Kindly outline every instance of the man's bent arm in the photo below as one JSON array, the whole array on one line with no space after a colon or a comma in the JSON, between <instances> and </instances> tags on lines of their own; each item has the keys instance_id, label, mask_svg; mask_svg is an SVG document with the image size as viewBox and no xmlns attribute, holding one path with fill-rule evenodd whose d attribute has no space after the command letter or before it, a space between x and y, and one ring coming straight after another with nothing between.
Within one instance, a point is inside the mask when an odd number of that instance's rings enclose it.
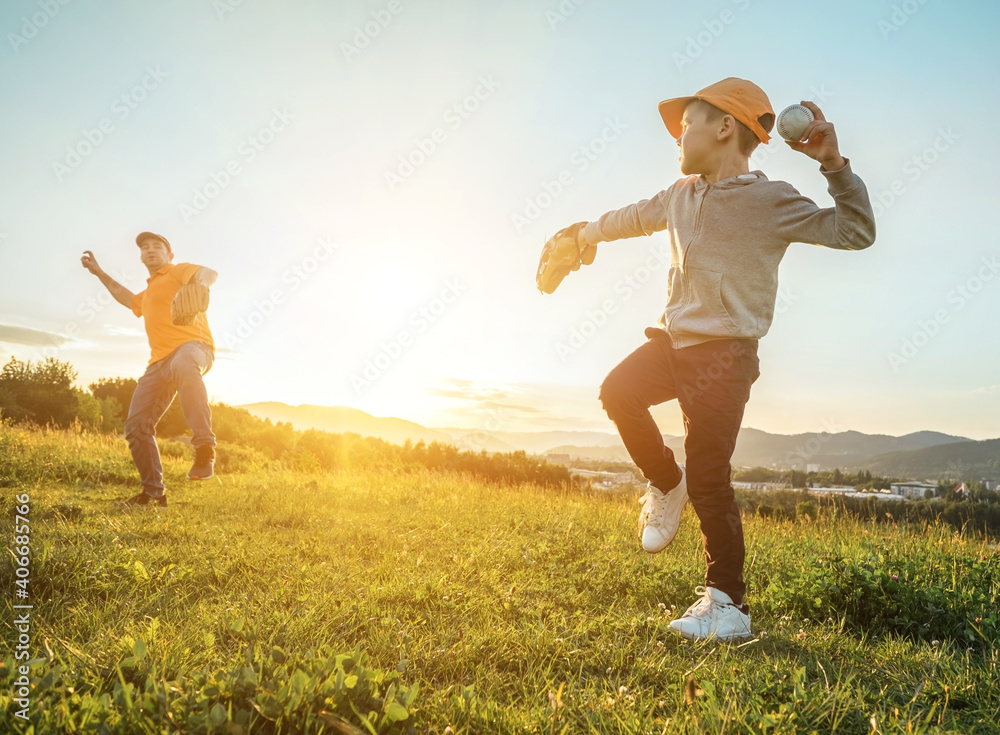
<instances>
[{"instance_id":1,"label":"man's bent arm","mask_svg":"<svg viewBox=\"0 0 1000 735\"><path fill-rule=\"evenodd\" d=\"M95 274L117 302L131 309L133 299L135 294L123 286L102 270Z\"/></svg>"},{"instance_id":2,"label":"man's bent arm","mask_svg":"<svg viewBox=\"0 0 1000 735\"><path fill-rule=\"evenodd\" d=\"M215 271L206 267L201 267L195 273L191 280L194 282L199 283L207 287L211 287L216 281L218 277L218 273Z\"/></svg>"}]
</instances>

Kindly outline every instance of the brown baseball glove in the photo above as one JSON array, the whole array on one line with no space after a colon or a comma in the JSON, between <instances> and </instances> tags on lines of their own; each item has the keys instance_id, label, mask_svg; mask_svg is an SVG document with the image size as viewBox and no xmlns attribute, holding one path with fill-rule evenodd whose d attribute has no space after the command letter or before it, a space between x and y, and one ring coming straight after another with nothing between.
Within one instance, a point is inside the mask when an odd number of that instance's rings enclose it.
<instances>
[{"instance_id":1,"label":"brown baseball glove","mask_svg":"<svg viewBox=\"0 0 1000 735\"><path fill-rule=\"evenodd\" d=\"M592 264L596 255L596 245L585 246L582 241L582 229L588 222L579 222L559 231L544 244L536 276L536 283L539 290L545 293L553 293L568 273L576 270L582 265Z\"/></svg>"},{"instance_id":2,"label":"brown baseball glove","mask_svg":"<svg viewBox=\"0 0 1000 735\"><path fill-rule=\"evenodd\" d=\"M187 326L193 324L197 314L207 311L209 303L209 288L200 283L190 282L179 289L171 303L171 320L174 325Z\"/></svg>"}]
</instances>

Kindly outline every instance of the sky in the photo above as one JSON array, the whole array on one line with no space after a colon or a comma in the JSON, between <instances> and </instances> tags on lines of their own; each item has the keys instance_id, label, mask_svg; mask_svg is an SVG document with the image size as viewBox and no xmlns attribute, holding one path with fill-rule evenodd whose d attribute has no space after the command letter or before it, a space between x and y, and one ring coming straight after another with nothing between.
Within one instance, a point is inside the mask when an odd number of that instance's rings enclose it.
<instances>
[{"instance_id":1,"label":"sky","mask_svg":"<svg viewBox=\"0 0 1000 735\"><path fill-rule=\"evenodd\" d=\"M1000 339L1000 244L992 221L1000 185L992 164L1000 102L991 82L1000 74L1000 5L992 2L752 0L689 2L375 0L351 1L176 0L170 3L72 0L7 0L0 8L0 161L0 250L5 266L0 301L0 359L70 361L82 387L101 377L139 377L150 357L142 323L79 264L84 249L132 292L146 287L134 236L146 229L168 237L177 261L201 264L219 272L208 314L219 352L206 380L211 399L236 404L273 400L294 404L342 405L431 425L500 430L614 429L596 397L604 375L640 344L667 302L666 233L600 244L595 262L570 275L553 295L539 293L534 280L541 246L559 228L653 196L680 178L676 144L659 117L656 104L731 76L752 80L766 91L775 111L806 98L820 106L872 198L879 234L871 249L855 252L792 243L780 267L777 314L759 349L761 376L754 385L742 425L776 433L853 430L898 435L929 429L977 439L1000 437ZM788 182L823 207L833 206L817 163L775 138L751 157L750 168ZM653 409L663 433L684 434L676 401Z\"/></svg>"}]
</instances>

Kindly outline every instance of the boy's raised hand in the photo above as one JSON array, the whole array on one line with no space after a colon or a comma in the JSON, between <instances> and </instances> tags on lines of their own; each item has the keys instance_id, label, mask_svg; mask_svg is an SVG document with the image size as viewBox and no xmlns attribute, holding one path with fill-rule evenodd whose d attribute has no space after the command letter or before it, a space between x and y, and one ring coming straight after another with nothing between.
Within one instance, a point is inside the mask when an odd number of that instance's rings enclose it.
<instances>
[{"instance_id":1,"label":"boy's raised hand","mask_svg":"<svg viewBox=\"0 0 1000 735\"><path fill-rule=\"evenodd\" d=\"M785 141L792 149L801 152L818 161L828 170L839 170L844 164L839 148L833 123L827 121L819 107L811 101L802 100L801 104L812 111L814 119L804 130L799 142Z\"/></svg>"}]
</instances>

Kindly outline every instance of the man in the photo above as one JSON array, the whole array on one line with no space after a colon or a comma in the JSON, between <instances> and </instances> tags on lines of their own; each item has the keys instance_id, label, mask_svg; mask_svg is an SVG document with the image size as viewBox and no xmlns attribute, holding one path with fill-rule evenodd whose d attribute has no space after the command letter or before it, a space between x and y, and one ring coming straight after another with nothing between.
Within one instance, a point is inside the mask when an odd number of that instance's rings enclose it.
<instances>
[{"instance_id":1,"label":"man","mask_svg":"<svg viewBox=\"0 0 1000 735\"><path fill-rule=\"evenodd\" d=\"M217 280L218 274L211 269L188 263L174 264L171 246L164 236L144 231L135 238L142 262L150 273L145 291L134 294L103 271L91 251L86 251L81 260L84 267L98 277L117 302L131 309L137 317L143 317L151 352L150 361L133 394L125 427L125 434L142 483L142 492L124 501L127 505L167 505L160 458L155 439L156 424L178 393L184 418L192 430L195 461L188 474L189 480L203 480L213 477L216 439L211 427L211 414L203 378L214 363L214 342L204 312L198 313L190 325L174 325L171 316L171 303L181 287L189 283L198 283L208 288Z\"/></svg>"}]
</instances>

